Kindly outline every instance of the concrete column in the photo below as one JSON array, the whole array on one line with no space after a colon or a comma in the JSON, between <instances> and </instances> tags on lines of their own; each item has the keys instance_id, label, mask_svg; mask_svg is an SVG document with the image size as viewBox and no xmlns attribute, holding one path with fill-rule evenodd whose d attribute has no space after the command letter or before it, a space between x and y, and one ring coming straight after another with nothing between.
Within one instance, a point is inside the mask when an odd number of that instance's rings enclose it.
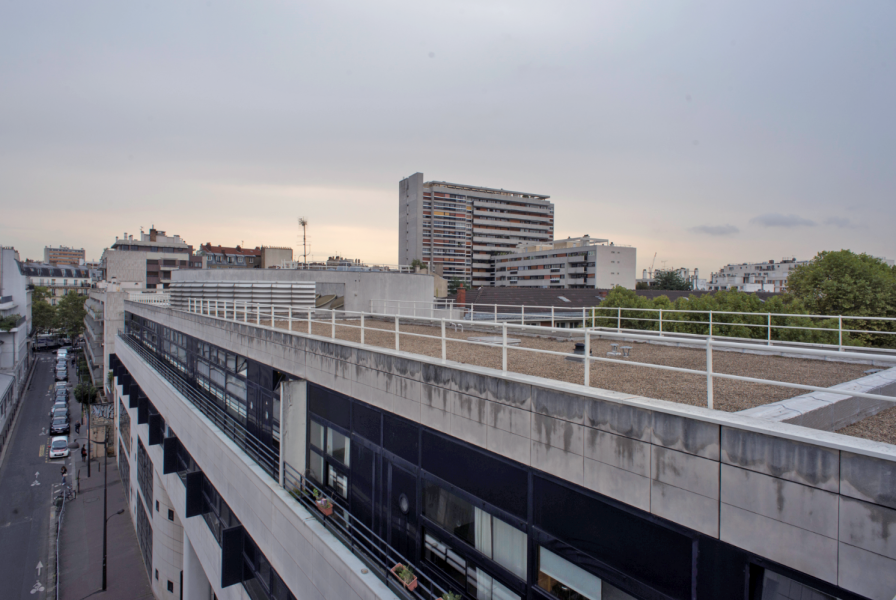
<instances>
[{"instance_id":1,"label":"concrete column","mask_svg":"<svg viewBox=\"0 0 896 600\"><path fill-rule=\"evenodd\" d=\"M304 474L306 462L307 395L307 382L303 379L282 384L281 391L281 414L280 418L281 438L281 463L280 467L281 479L281 485L283 484L284 462L289 463L299 474Z\"/></svg>"},{"instance_id":2,"label":"concrete column","mask_svg":"<svg viewBox=\"0 0 896 600\"><path fill-rule=\"evenodd\" d=\"M210 585L196 553L190 541L186 531L184 531L183 542L184 547L183 552L183 598L186 600L207 600L212 597Z\"/></svg>"}]
</instances>

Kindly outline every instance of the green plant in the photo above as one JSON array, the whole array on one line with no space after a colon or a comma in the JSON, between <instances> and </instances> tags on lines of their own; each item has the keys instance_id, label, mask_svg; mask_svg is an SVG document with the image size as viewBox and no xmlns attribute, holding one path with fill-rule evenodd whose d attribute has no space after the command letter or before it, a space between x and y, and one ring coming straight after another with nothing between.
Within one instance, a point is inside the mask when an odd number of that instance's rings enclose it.
<instances>
[{"instance_id":1,"label":"green plant","mask_svg":"<svg viewBox=\"0 0 896 600\"><path fill-rule=\"evenodd\" d=\"M21 317L17 314L13 314L6 317L0 318L0 330L7 331L17 326L18 322Z\"/></svg>"},{"instance_id":2,"label":"green plant","mask_svg":"<svg viewBox=\"0 0 896 600\"><path fill-rule=\"evenodd\" d=\"M418 259L414 259L411 263L410 265L414 270L419 269L425 269L426 265L422 260Z\"/></svg>"},{"instance_id":3,"label":"green plant","mask_svg":"<svg viewBox=\"0 0 896 600\"><path fill-rule=\"evenodd\" d=\"M109 370L107 374L107 381L109 385L110 388L114 387L114 380L115 376L113 370Z\"/></svg>"},{"instance_id":4,"label":"green plant","mask_svg":"<svg viewBox=\"0 0 896 600\"><path fill-rule=\"evenodd\" d=\"M95 387L88 383L79 383L74 389L73 391L76 401L82 404L90 404L95 402L97 391Z\"/></svg>"},{"instance_id":5,"label":"green plant","mask_svg":"<svg viewBox=\"0 0 896 600\"><path fill-rule=\"evenodd\" d=\"M403 565L396 570L396 574L402 581L406 583L410 583L415 577L412 567Z\"/></svg>"},{"instance_id":6,"label":"green plant","mask_svg":"<svg viewBox=\"0 0 896 600\"><path fill-rule=\"evenodd\" d=\"M442 598L442 600L461 600L461 596L450 591L449 591L445 593L445 594Z\"/></svg>"}]
</instances>

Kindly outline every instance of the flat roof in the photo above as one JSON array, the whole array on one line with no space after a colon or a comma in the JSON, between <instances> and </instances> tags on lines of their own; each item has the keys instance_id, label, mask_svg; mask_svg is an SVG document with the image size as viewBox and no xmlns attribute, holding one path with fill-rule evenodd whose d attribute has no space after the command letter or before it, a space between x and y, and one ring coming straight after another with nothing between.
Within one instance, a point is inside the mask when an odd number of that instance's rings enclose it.
<instances>
[{"instance_id":1,"label":"flat roof","mask_svg":"<svg viewBox=\"0 0 896 600\"><path fill-rule=\"evenodd\" d=\"M551 197L546 195L500 189L490 188L479 186L453 183L441 181L430 181L424 183L424 186L430 186L437 185L446 187L471 191L481 191L489 193L502 195L521 196L538 200L546 200Z\"/></svg>"}]
</instances>

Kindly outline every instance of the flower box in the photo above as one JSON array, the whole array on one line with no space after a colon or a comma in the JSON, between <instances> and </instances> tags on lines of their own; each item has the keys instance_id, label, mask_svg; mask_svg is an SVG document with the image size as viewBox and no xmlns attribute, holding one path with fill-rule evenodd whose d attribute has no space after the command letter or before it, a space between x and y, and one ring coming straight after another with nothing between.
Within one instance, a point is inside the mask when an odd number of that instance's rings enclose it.
<instances>
[{"instance_id":1,"label":"flower box","mask_svg":"<svg viewBox=\"0 0 896 600\"><path fill-rule=\"evenodd\" d=\"M318 510L326 516L330 516L333 512L333 506L328 499L321 499L314 502L316 506L317 506Z\"/></svg>"},{"instance_id":2,"label":"flower box","mask_svg":"<svg viewBox=\"0 0 896 600\"><path fill-rule=\"evenodd\" d=\"M407 581L400 576L399 573L405 570L404 564L398 563L389 571L410 591L414 591L416 589L418 581L416 575L411 580Z\"/></svg>"}]
</instances>

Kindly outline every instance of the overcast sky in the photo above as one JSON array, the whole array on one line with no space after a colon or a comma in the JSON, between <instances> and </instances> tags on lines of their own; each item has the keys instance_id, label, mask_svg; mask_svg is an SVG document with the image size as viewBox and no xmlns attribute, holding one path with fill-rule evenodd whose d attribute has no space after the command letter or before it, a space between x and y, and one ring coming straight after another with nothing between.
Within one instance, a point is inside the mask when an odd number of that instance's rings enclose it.
<instances>
[{"instance_id":1,"label":"overcast sky","mask_svg":"<svg viewBox=\"0 0 896 600\"><path fill-rule=\"evenodd\" d=\"M297 216L310 219L311 251L316 259L335 253L368 261L397 262L397 182L416 171L438 180L549 194L556 206L556 237L591 235L638 247L639 275L657 253L657 266L698 267L707 273L727 263L813 256L819 251L845 248L896 259L896 34L896 1L697 2L361 1L355 2L241 1L28 2L0 0L0 244L13 245L26 257L41 258L44 245L84 246L93 260L121 234L155 226L192 243L298 246Z\"/></svg>"}]
</instances>

